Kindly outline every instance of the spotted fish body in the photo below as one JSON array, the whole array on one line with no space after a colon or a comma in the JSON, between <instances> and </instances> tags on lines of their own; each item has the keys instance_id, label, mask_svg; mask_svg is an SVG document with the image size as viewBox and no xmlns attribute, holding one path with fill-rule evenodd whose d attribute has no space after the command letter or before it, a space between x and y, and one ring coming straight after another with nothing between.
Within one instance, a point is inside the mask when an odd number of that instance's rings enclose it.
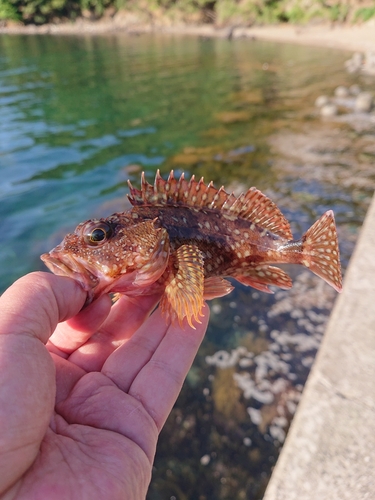
<instances>
[{"instance_id":1,"label":"spotted fish body","mask_svg":"<svg viewBox=\"0 0 375 500\"><path fill-rule=\"evenodd\" d=\"M333 212L328 210L299 240L293 240L289 224L276 205L256 188L251 188L245 193L237 197L193 177L188 181L182 176L177 180L172 171L167 180L163 180L158 171L153 186L142 177L141 190L135 189L129 182L130 190L129 199L133 206L129 212L116 213L104 219L86 221L65 237L62 243L41 258L54 273L76 278L88 292L88 301L110 292L119 292L129 296L162 292L160 305L166 318L182 322L185 317L191 326L193 318L198 322L204 300L227 295L234 287L223 277L232 277L244 284L266 292L271 292L269 285L275 285L286 290L292 286L291 278L282 270L272 264L286 263L303 264L338 291L342 290L342 283L338 244Z\"/></svg>"}]
</instances>

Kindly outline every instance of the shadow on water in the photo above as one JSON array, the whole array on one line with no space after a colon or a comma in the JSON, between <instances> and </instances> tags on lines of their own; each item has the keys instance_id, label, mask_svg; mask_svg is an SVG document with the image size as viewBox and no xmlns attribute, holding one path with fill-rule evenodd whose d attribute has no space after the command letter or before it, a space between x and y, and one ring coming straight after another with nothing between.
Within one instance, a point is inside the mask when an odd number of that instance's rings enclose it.
<instances>
[{"instance_id":1,"label":"shadow on water","mask_svg":"<svg viewBox=\"0 0 375 500\"><path fill-rule=\"evenodd\" d=\"M359 77L348 76L342 67L347 54L331 50L238 40L234 41L178 37L109 35L105 36L25 36L0 36L0 209L3 243L0 249L0 287L3 291L15 278L34 269L43 269L38 256L52 247L80 221L126 208L127 177L137 184L142 169L152 178L157 168L201 176L238 193L254 184L271 196L292 222L292 231L299 237L327 208L334 208L338 225L343 263L346 267L375 184L375 177L372 169L374 126L359 130L344 122L321 121L312 105L319 94L331 94L337 85L368 84ZM307 271L289 269L296 283L292 291L266 295L239 285L230 296L212 301L210 327L180 397L162 433L148 499L256 499L261 498L299 400L301 392L321 339L336 294Z\"/></svg>"}]
</instances>

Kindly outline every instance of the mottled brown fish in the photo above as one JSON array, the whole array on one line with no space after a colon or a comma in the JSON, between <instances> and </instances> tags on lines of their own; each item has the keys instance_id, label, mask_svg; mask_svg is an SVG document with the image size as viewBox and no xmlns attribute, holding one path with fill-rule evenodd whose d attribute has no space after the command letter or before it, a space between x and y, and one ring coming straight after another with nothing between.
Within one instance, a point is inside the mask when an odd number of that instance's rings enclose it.
<instances>
[{"instance_id":1,"label":"mottled brown fish","mask_svg":"<svg viewBox=\"0 0 375 500\"><path fill-rule=\"evenodd\" d=\"M299 240L293 240L289 223L274 203L254 187L237 197L225 192L224 188L215 189L211 181L207 186L202 179L198 181L193 176L188 182L183 175L177 180L172 171L165 182L157 171L154 185L149 184L142 175L141 190L136 189L129 183L130 190L129 199L133 206L129 212L116 213L107 218L90 220L79 224L73 233L66 236L60 245L41 257L50 270L59 275L69 276L77 280L88 293L89 302L106 293L119 292L128 295L142 295L163 291L160 305L166 318L181 322L185 317L191 326L193 317L198 322L204 300L229 294L234 287L222 277L232 277L241 283L265 292L271 292L269 284L288 290L292 285L290 277L282 270L270 264L291 263L304 265L339 292L342 288L342 282L338 243L333 212L328 210Z\"/></svg>"}]
</instances>

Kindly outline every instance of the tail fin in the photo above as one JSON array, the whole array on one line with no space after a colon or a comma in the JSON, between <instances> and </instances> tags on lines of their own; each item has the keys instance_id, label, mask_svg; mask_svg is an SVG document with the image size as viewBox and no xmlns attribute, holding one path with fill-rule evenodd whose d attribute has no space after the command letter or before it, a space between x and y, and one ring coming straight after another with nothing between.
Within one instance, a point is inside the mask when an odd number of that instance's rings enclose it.
<instances>
[{"instance_id":1,"label":"tail fin","mask_svg":"<svg viewBox=\"0 0 375 500\"><path fill-rule=\"evenodd\" d=\"M313 272L324 280L337 291L341 293L342 287L342 280L340 260L338 242L336 228L333 211L329 210L319 220L314 223L311 227L304 235L301 240L302 246L302 258L301 263L307 267Z\"/></svg>"}]
</instances>

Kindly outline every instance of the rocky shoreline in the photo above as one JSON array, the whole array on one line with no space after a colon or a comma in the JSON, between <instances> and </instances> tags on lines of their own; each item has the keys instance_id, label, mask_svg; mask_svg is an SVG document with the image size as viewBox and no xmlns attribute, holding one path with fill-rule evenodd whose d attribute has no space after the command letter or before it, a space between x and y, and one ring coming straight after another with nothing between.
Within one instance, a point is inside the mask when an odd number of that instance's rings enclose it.
<instances>
[{"instance_id":1,"label":"rocky shoreline","mask_svg":"<svg viewBox=\"0 0 375 500\"><path fill-rule=\"evenodd\" d=\"M0 27L0 34L18 34L85 35L90 34L125 33L129 34L160 33L178 35L185 35L227 38L244 38L310 45L315 46L322 46L352 51L375 51L375 19L359 25L340 25L324 24L301 26L287 24L279 25L244 27L238 26L220 27L210 24L194 24L178 23L172 24L166 20L150 23L130 12L120 11L114 17L105 17L99 20L92 20L81 18L74 22L68 22L56 24L48 24L39 26L33 25L26 26L15 23Z\"/></svg>"}]
</instances>

